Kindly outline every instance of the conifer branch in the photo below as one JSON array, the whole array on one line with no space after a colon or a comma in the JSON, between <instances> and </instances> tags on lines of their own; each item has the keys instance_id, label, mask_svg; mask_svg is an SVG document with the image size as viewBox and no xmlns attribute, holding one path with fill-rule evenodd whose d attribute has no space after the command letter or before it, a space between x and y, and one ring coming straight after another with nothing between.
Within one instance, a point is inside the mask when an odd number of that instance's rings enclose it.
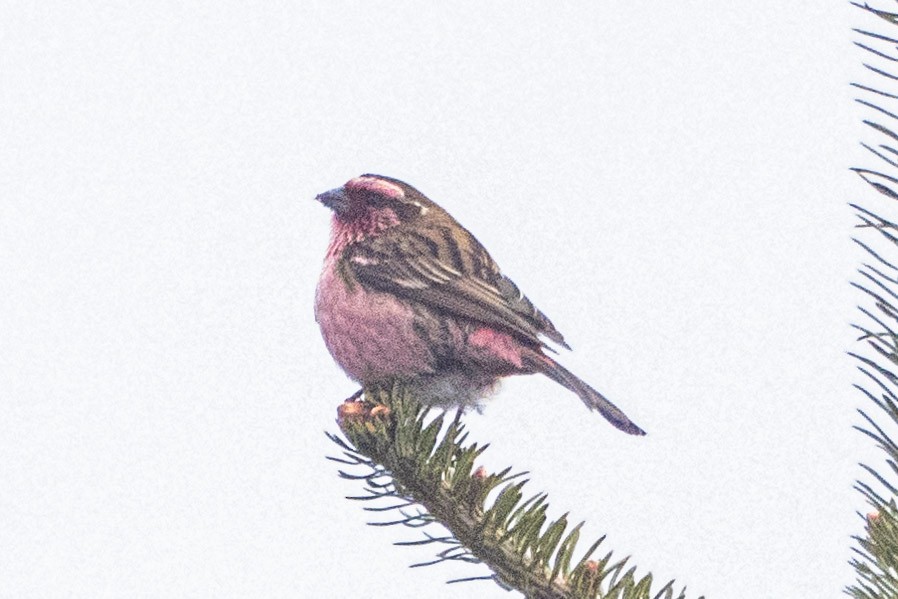
<instances>
[{"instance_id":1,"label":"conifer branch","mask_svg":"<svg viewBox=\"0 0 898 599\"><path fill-rule=\"evenodd\" d=\"M872 482L858 480L855 487L867 501L871 510L864 518L864 534L854 537L857 543L851 563L856 572L857 582L845 591L857 599L881 599L898 597L898 511L895 498L898 493L898 446L887 431L894 430L898 422L898 378L895 371L898 360L898 281L896 274L898 230L893 222L860 205L852 204L859 220L857 227L863 236L854 240L864 252L859 281L852 283L873 306L858 306L862 319L855 327L861 334L859 339L869 351L852 352L865 383L855 386L874 407L872 411L858 410L864 424L854 427L873 441L885 454L886 468L878 469L862 463L865 474ZM855 44L864 51L866 60L888 61L882 66L863 65L887 90L855 83L854 88L872 95L872 100L857 98L858 103L874 111L869 120L863 120L883 141L877 147L861 143L876 159L882 170L863 168L852 169L879 194L875 198L898 199L898 163L895 149L890 146L898 137L891 124L897 115L875 103L894 99L898 90L891 63L898 62L897 30L890 36L859 29L854 29L865 40ZM863 4L852 2L892 26L898 25L898 15Z\"/></svg>"},{"instance_id":2,"label":"conifer branch","mask_svg":"<svg viewBox=\"0 0 898 599\"><path fill-rule=\"evenodd\" d=\"M629 558L615 560L609 550L601 559L592 558L605 539L599 539L582 555L575 559L582 522L571 528L566 514L549 523L547 494L534 494L525 499L523 473L511 474L511 468L491 474L475 463L488 446L469 442L459 419L444 426L444 416L431 417L428 409L417 402L403 385L397 384L390 388L366 390L362 398L351 397L338 409L338 423L345 437L327 434L342 449L342 456L329 458L351 468L339 470L342 478L364 482L364 494L349 499L377 503L364 509L380 512L393 511L399 516L376 526L399 525L421 529L438 522L450 533L435 536L426 532L421 540L396 544L405 545L434 544L441 548L434 560L414 566L429 565L446 561L457 561L486 564L494 574L449 581L492 580L507 589L516 589L529 599L585 599L589 598L656 599L684 598L685 589L676 594L672 581L652 592L652 574L637 577L635 566L628 566Z\"/></svg>"}]
</instances>

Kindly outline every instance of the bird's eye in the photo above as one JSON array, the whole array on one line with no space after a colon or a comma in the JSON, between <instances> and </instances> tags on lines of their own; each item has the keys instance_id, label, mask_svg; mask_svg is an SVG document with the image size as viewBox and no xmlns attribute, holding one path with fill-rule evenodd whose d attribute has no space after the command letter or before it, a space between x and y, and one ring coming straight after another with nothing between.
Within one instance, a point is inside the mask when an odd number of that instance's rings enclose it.
<instances>
[{"instance_id":1,"label":"bird's eye","mask_svg":"<svg viewBox=\"0 0 898 599\"><path fill-rule=\"evenodd\" d=\"M425 212L425 210L419 202L411 201L404 197L394 197L390 195L366 190L359 196L363 201L363 205L376 210L387 209L391 211L399 218L403 220L407 220L416 217Z\"/></svg>"},{"instance_id":2,"label":"bird's eye","mask_svg":"<svg viewBox=\"0 0 898 599\"><path fill-rule=\"evenodd\" d=\"M372 192L365 192L365 203L374 207L382 207L387 205L391 202L391 198L384 195Z\"/></svg>"}]
</instances>

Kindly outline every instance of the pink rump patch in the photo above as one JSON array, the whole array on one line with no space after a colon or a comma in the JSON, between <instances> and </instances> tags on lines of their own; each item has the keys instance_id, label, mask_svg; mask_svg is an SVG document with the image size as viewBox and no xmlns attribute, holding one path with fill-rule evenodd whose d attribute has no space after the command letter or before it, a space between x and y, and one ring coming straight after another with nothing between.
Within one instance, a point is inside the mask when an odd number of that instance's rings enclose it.
<instances>
[{"instance_id":1,"label":"pink rump patch","mask_svg":"<svg viewBox=\"0 0 898 599\"><path fill-rule=\"evenodd\" d=\"M523 368L520 347L513 337L506 333L500 332L490 328L479 328L468 336L468 342L473 346L487 350L490 354L520 369Z\"/></svg>"}]
</instances>

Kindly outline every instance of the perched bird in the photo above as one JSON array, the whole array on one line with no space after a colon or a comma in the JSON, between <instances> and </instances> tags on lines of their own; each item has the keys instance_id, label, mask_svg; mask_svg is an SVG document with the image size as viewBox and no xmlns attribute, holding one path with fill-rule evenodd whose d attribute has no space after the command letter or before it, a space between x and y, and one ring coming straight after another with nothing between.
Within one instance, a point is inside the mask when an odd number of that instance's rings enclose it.
<instances>
[{"instance_id":1,"label":"perched bird","mask_svg":"<svg viewBox=\"0 0 898 599\"><path fill-rule=\"evenodd\" d=\"M508 375L541 373L577 394L588 408L598 411L617 428L634 435L645 435L619 408L544 352L552 349L542 338L570 349L551 321L536 308L502 272L481 244L448 213L412 186L393 178L368 174L350 180L343 186L320 194L315 198L333 211L330 242L316 293L315 313L327 348L348 376L364 385L400 380L409 382L420 400L437 405L474 405L494 388L499 379Z\"/></svg>"}]
</instances>

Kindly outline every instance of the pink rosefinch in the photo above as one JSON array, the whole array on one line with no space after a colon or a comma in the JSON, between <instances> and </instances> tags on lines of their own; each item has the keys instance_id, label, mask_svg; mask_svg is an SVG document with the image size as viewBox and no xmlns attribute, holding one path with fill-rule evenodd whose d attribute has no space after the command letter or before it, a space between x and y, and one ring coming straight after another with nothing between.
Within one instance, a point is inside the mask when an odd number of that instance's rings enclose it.
<instances>
[{"instance_id":1,"label":"pink rosefinch","mask_svg":"<svg viewBox=\"0 0 898 599\"><path fill-rule=\"evenodd\" d=\"M577 394L589 409L597 410L616 427L630 434L646 434L615 405L543 352L550 348L541 337L570 349L552 323L504 275L481 244L449 214L410 185L389 177L366 175L349 180L344 186L322 193L316 199L333 210L331 238L316 294L315 313L327 348L344 371L363 386L398 380L411 384L419 400L435 405L475 405L503 376L541 373Z\"/></svg>"}]
</instances>

